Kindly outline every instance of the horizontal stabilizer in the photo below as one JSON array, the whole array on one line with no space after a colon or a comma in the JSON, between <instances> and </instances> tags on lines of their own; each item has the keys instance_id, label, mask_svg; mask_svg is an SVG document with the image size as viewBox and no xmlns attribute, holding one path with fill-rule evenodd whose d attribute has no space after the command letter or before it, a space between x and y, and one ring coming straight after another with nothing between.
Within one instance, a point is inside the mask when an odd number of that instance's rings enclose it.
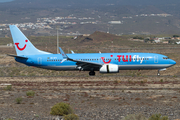
<instances>
[{"instance_id":1,"label":"horizontal stabilizer","mask_svg":"<svg viewBox=\"0 0 180 120\"><path fill-rule=\"evenodd\" d=\"M26 57L14 55L11 55L7 54L9 56L18 58L25 59L29 59Z\"/></svg>"}]
</instances>

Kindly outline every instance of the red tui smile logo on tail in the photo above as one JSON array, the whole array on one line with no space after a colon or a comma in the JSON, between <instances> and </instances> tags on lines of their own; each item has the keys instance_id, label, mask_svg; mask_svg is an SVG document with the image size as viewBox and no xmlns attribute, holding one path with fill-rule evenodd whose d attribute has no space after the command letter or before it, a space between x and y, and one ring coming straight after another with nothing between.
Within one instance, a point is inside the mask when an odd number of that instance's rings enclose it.
<instances>
[{"instance_id":1,"label":"red tui smile logo on tail","mask_svg":"<svg viewBox=\"0 0 180 120\"><path fill-rule=\"evenodd\" d=\"M17 45L18 50L23 51L26 47L26 43L23 48L21 48L19 47L19 43L15 43L16 47ZM28 42L28 40L25 40L25 42Z\"/></svg>"}]
</instances>

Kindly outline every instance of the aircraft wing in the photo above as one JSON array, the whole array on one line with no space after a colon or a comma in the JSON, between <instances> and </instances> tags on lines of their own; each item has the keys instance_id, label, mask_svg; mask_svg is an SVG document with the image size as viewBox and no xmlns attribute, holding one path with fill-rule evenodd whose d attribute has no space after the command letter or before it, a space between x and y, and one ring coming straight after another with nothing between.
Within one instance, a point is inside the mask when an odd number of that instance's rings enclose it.
<instances>
[{"instance_id":1,"label":"aircraft wing","mask_svg":"<svg viewBox=\"0 0 180 120\"><path fill-rule=\"evenodd\" d=\"M77 67L85 69L95 68L99 68L104 64L92 62L87 61L83 61L69 58L66 60L69 60L75 62L76 62Z\"/></svg>"},{"instance_id":2,"label":"aircraft wing","mask_svg":"<svg viewBox=\"0 0 180 120\"><path fill-rule=\"evenodd\" d=\"M94 66L98 66L99 67L103 65L104 64L92 62L87 61L83 61L69 58L67 59L71 61L78 62L75 64L79 65L84 64L88 64Z\"/></svg>"},{"instance_id":3,"label":"aircraft wing","mask_svg":"<svg viewBox=\"0 0 180 120\"><path fill-rule=\"evenodd\" d=\"M61 63L65 61L66 60L72 61L77 63L75 64L79 66L78 67L85 69L90 68L98 68L102 66L104 64L92 62L87 61L83 61L69 58L59 46L59 48L61 53L63 57L63 61Z\"/></svg>"}]
</instances>

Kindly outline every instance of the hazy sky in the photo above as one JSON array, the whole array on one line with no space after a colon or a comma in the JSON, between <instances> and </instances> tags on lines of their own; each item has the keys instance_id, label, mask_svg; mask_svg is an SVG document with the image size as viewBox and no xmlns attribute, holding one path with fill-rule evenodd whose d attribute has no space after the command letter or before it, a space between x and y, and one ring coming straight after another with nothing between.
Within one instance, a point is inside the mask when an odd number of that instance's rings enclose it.
<instances>
[{"instance_id":1,"label":"hazy sky","mask_svg":"<svg viewBox=\"0 0 180 120\"><path fill-rule=\"evenodd\" d=\"M14 0L0 0L0 3L6 2L10 2Z\"/></svg>"}]
</instances>

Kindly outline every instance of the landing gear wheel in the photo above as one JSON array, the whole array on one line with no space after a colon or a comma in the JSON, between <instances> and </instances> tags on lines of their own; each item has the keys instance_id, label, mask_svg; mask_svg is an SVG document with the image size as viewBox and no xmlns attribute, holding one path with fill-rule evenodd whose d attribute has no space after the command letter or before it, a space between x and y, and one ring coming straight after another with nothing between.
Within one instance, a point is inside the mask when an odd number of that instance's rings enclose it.
<instances>
[{"instance_id":1,"label":"landing gear wheel","mask_svg":"<svg viewBox=\"0 0 180 120\"><path fill-rule=\"evenodd\" d=\"M160 74L158 70L157 76L160 76Z\"/></svg>"},{"instance_id":2,"label":"landing gear wheel","mask_svg":"<svg viewBox=\"0 0 180 120\"><path fill-rule=\"evenodd\" d=\"M94 76L95 74L95 72L94 71L90 71L89 74L90 76Z\"/></svg>"}]
</instances>

